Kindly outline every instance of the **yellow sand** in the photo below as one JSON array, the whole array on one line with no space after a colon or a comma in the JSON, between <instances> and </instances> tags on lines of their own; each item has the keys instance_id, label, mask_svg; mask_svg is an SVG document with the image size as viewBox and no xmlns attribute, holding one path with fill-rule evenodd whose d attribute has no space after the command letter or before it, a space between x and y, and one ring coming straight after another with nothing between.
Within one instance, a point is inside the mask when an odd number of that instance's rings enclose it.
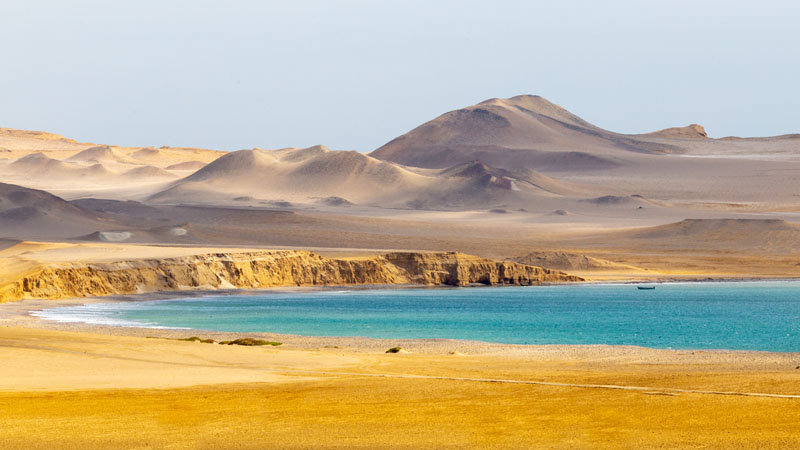
<instances>
[{"instance_id":1,"label":"yellow sand","mask_svg":"<svg viewBox=\"0 0 800 450\"><path fill-rule=\"evenodd\" d=\"M800 431L800 399L708 394L700 391L800 394L796 355L717 352L677 352L605 347L512 347L493 354L451 355L426 352L389 355L370 347L298 349L223 346L170 340L0 327L0 442L3 448L572 448L795 448ZM476 381L472 379L528 380L570 384L637 386L647 389L634 390ZM672 388L696 391L675 393Z\"/></svg>"}]
</instances>

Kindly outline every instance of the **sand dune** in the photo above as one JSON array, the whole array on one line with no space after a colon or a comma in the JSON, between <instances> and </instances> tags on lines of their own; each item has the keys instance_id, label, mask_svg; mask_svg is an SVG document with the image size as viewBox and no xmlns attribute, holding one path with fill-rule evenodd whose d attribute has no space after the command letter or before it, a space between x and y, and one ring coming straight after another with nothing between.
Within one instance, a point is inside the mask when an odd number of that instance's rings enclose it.
<instances>
[{"instance_id":1,"label":"sand dune","mask_svg":"<svg viewBox=\"0 0 800 450\"><path fill-rule=\"evenodd\" d=\"M90 166L81 171L84 176L91 176L107 178L112 177L117 174L116 173L108 169L101 163L97 163Z\"/></svg>"},{"instance_id":2,"label":"sand dune","mask_svg":"<svg viewBox=\"0 0 800 450\"><path fill-rule=\"evenodd\" d=\"M527 168L520 168L509 170L491 167L480 161L473 161L441 170L438 175L451 178L466 178L502 189L513 191L520 191L524 186L545 192L560 195L566 195L586 192L585 188L577 185L555 179Z\"/></svg>"},{"instance_id":3,"label":"sand dune","mask_svg":"<svg viewBox=\"0 0 800 450\"><path fill-rule=\"evenodd\" d=\"M48 133L0 128L0 171L0 180L36 189L51 191L66 198L80 198L90 196L98 196L125 199L146 197L165 188L168 181L194 171L225 153L223 152L203 149L162 147L158 149L137 147L124 147L83 143L57 135ZM173 167L177 174L161 170L167 167Z\"/></svg>"},{"instance_id":4,"label":"sand dune","mask_svg":"<svg viewBox=\"0 0 800 450\"><path fill-rule=\"evenodd\" d=\"M34 153L16 160L8 167L15 171L26 173L59 172L63 172L65 173L71 170L77 169L77 167L52 158L48 157L42 153Z\"/></svg>"},{"instance_id":5,"label":"sand dune","mask_svg":"<svg viewBox=\"0 0 800 450\"><path fill-rule=\"evenodd\" d=\"M137 161L124 154L120 151L109 146L96 146L82 151L66 159L66 161L88 163L112 163L137 164Z\"/></svg>"},{"instance_id":6,"label":"sand dune","mask_svg":"<svg viewBox=\"0 0 800 450\"><path fill-rule=\"evenodd\" d=\"M195 165L195 170L227 153L221 151L191 148L183 148L161 147L157 149L149 148L142 148L128 153L129 157L137 160L139 164L147 164L162 168L184 164ZM187 170L187 166L182 168L177 170Z\"/></svg>"},{"instance_id":7,"label":"sand dune","mask_svg":"<svg viewBox=\"0 0 800 450\"><path fill-rule=\"evenodd\" d=\"M172 164L193 160L201 161L207 163L221 156L224 152L216 150L182 147L171 147L165 146L155 149L148 147L123 147L83 143L55 134L39 131L34 131L0 128L0 149L4 149L11 153L14 159L36 152L44 152L50 157L61 160L76 156L84 151L89 151L83 155L79 156L80 160L105 159L116 159L131 163L130 159L139 160L159 166L163 161Z\"/></svg>"},{"instance_id":8,"label":"sand dune","mask_svg":"<svg viewBox=\"0 0 800 450\"><path fill-rule=\"evenodd\" d=\"M157 149L160 157L167 158L171 156L180 159L185 160L191 157L196 160L202 161L208 163L222 156L228 152L224 151L203 148L185 147L180 147L162 146Z\"/></svg>"},{"instance_id":9,"label":"sand dune","mask_svg":"<svg viewBox=\"0 0 800 450\"><path fill-rule=\"evenodd\" d=\"M598 206L607 207L613 207L617 206L628 207L632 206L639 207L652 206L655 204L641 195L620 196L610 195L586 199L582 201Z\"/></svg>"},{"instance_id":10,"label":"sand dune","mask_svg":"<svg viewBox=\"0 0 800 450\"><path fill-rule=\"evenodd\" d=\"M5 176L11 179L27 181L38 179L49 182L68 179L75 180L98 179L96 180L108 179L116 174L99 162L88 166L79 165L50 158L41 153L33 153L11 163L6 167Z\"/></svg>"},{"instance_id":11,"label":"sand dune","mask_svg":"<svg viewBox=\"0 0 800 450\"><path fill-rule=\"evenodd\" d=\"M173 164L164 168L167 170L176 170L174 171L185 170L196 171L206 166L206 164L202 162L198 161L187 161L181 163Z\"/></svg>"},{"instance_id":12,"label":"sand dune","mask_svg":"<svg viewBox=\"0 0 800 450\"><path fill-rule=\"evenodd\" d=\"M154 158L158 158L162 153L157 150L152 148L143 148L130 154L130 157L140 160L146 161Z\"/></svg>"},{"instance_id":13,"label":"sand dune","mask_svg":"<svg viewBox=\"0 0 800 450\"><path fill-rule=\"evenodd\" d=\"M187 177L168 190L155 195L152 200L187 201L193 197L209 194L219 200L226 194L231 199L247 194L252 197L258 196L260 200L284 199L290 201L306 202L313 198L337 196L352 202L369 202L387 200L392 196L403 195L428 183L427 177L411 172L393 164L383 162L356 152L333 152L320 146L303 149L288 149L272 151L254 150L244 150L228 154Z\"/></svg>"},{"instance_id":14,"label":"sand dune","mask_svg":"<svg viewBox=\"0 0 800 450\"><path fill-rule=\"evenodd\" d=\"M166 190L151 197L152 202L259 202L282 201L301 204L321 202L330 206L356 204L372 206L428 209L435 208L463 208L486 207L498 202L523 203L530 200L526 195L557 195L562 192L578 190L574 186L528 170L510 171L492 168L480 162L474 162L439 171L411 169L352 151L332 151L324 147L318 146L303 149L259 150L245 150L231 153L215 161ZM326 200L332 198L338 199L334 202Z\"/></svg>"},{"instance_id":15,"label":"sand dune","mask_svg":"<svg viewBox=\"0 0 800 450\"><path fill-rule=\"evenodd\" d=\"M178 176L166 170L162 169L152 166L144 165L146 166L139 166L135 168L128 170L121 175L125 177L148 178L177 178Z\"/></svg>"}]
</instances>

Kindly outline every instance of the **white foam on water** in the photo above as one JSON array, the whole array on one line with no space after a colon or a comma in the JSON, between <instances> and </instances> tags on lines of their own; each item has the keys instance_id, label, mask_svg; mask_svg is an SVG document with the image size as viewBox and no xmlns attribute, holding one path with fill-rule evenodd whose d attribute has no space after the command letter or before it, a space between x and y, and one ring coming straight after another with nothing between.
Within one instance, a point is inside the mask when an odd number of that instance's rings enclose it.
<instances>
[{"instance_id":1,"label":"white foam on water","mask_svg":"<svg viewBox=\"0 0 800 450\"><path fill-rule=\"evenodd\" d=\"M121 327L174 329L188 329L183 327L171 327L163 326L150 322L143 322L119 318L117 316L126 311L137 309L137 305L117 303L105 303L101 304L86 304L75 306L51 308L37 311L32 311L30 314L41 319L62 323L84 323L92 325L114 326Z\"/></svg>"}]
</instances>

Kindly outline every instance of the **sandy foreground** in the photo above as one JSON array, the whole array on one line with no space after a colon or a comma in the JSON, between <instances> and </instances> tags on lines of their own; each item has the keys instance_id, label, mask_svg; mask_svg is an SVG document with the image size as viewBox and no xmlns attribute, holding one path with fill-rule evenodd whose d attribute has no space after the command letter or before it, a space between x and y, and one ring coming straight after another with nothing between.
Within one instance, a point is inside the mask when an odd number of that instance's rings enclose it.
<instances>
[{"instance_id":1,"label":"sandy foreground","mask_svg":"<svg viewBox=\"0 0 800 450\"><path fill-rule=\"evenodd\" d=\"M360 338L316 338L280 335L254 335L285 343L278 347L240 347L179 341L174 339L194 335L218 339L239 336L229 333L103 327L45 322L27 314L32 309L87 302L83 299L72 301L27 301L5 304L0 309L0 438L1 448L599 448L796 448L800 435L800 353L654 350L636 347L588 346L519 346L448 340L383 340ZM409 353L385 354L385 349L398 345Z\"/></svg>"}]
</instances>

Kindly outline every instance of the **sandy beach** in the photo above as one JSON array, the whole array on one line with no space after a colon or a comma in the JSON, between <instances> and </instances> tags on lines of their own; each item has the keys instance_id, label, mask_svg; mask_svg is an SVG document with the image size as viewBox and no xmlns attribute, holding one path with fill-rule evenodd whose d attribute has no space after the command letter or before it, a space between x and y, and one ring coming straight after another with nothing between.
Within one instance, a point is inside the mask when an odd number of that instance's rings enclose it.
<instances>
[{"instance_id":1,"label":"sandy beach","mask_svg":"<svg viewBox=\"0 0 800 450\"><path fill-rule=\"evenodd\" d=\"M800 353L660 350L623 346L523 346L447 340L387 340L360 338L321 338L267 334L243 334L96 326L44 321L30 315L30 310L110 299L106 298L57 301L27 300L2 305L0 313L0 440L5 448L461 448L643 448L792 448L800 432L800 368ZM259 337L284 343L277 347L244 347L179 341L193 335L208 338ZM386 348L401 346L405 352L387 355Z\"/></svg>"}]
</instances>

